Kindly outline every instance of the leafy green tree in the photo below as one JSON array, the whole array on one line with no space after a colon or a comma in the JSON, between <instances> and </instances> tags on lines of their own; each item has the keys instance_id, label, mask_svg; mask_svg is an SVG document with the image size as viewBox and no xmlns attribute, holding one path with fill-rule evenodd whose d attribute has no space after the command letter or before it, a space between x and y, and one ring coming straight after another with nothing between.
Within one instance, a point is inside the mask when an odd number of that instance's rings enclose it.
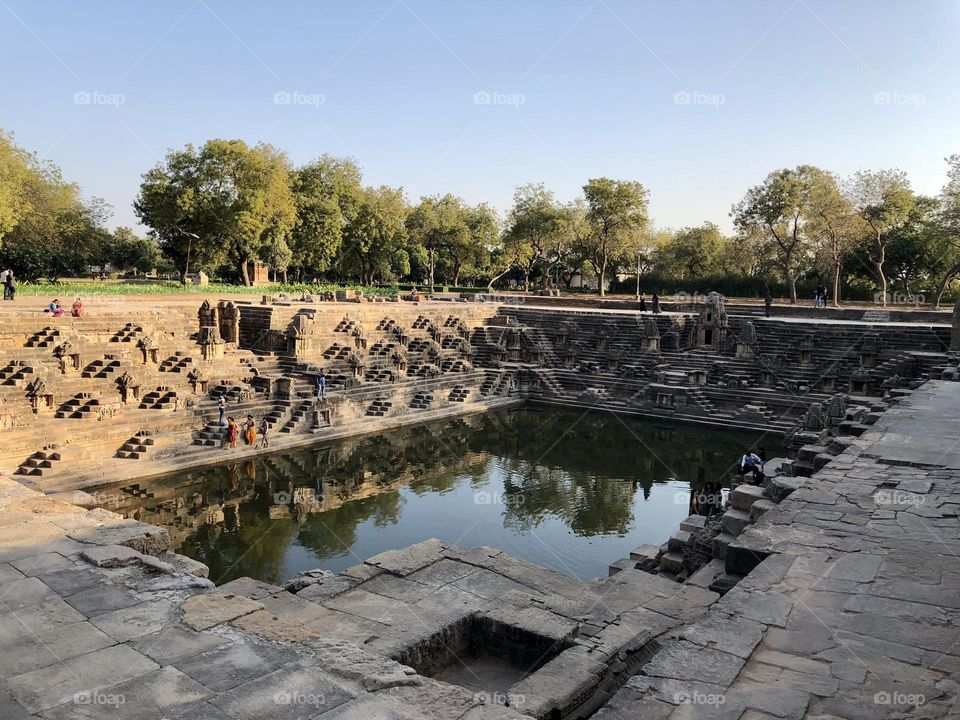
<instances>
[{"instance_id":1,"label":"leafy green tree","mask_svg":"<svg viewBox=\"0 0 960 720\"><path fill-rule=\"evenodd\" d=\"M115 229L112 235L112 251L110 259L110 263L119 270L123 271L132 270L136 273L146 273L158 266L160 259L160 251L156 242L153 238L137 236L130 228L120 226Z\"/></svg>"},{"instance_id":2,"label":"leafy green tree","mask_svg":"<svg viewBox=\"0 0 960 720\"><path fill-rule=\"evenodd\" d=\"M809 182L805 217L806 223L805 231L811 239L817 252L829 267L833 278L832 285L833 306L838 307L841 293L841 281L843 262L856 242L858 219L849 200L842 192L837 177L832 173L811 166L806 173Z\"/></svg>"},{"instance_id":3,"label":"leafy green tree","mask_svg":"<svg viewBox=\"0 0 960 720\"><path fill-rule=\"evenodd\" d=\"M810 187L818 169L805 165L792 169L785 169L771 172L761 184L749 189L743 199L733 207L731 212L735 226L742 236L751 237L753 241L764 239L772 246L789 289L791 303L797 303L796 283L799 272L799 265L811 251L810 239L803 229L807 214ZM762 245L758 249L762 252L766 252Z\"/></svg>"},{"instance_id":4,"label":"leafy green tree","mask_svg":"<svg viewBox=\"0 0 960 720\"><path fill-rule=\"evenodd\" d=\"M891 232L886 254L885 271L894 288L914 297L914 302L919 304L923 288L932 277L936 277L945 259L941 252L938 236L940 229L937 222L938 218L939 204L938 199L917 194L916 201L905 222Z\"/></svg>"},{"instance_id":5,"label":"leafy green tree","mask_svg":"<svg viewBox=\"0 0 960 720\"><path fill-rule=\"evenodd\" d=\"M12 137L0 130L0 245L8 233L15 228L20 221L31 209L26 189L31 176L36 173L37 158L15 144Z\"/></svg>"},{"instance_id":6,"label":"leafy green tree","mask_svg":"<svg viewBox=\"0 0 960 720\"><path fill-rule=\"evenodd\" d=\"M712 274L718 270L718 261L723 249L724 239L718 226L706 221L701 227L683 228L673 233L657 246L654 256L658 268L673 277L681 279L692 279Z\"/></svg>"},{"instance_id":7,"label":"leafy green tree","mask_svg":"<svg viewBox=\"0 0 960 720\"><path fill-rule=\"evenodd\" d=\"M353 159L339 158L325 154L318 159L293 171L291 177L297 216L296 224L291 234L290 247L293 253L293 264L300 269L300 273L317 274L325 272L333 265L341 248L344 227L355 217L363 193L361 169Z\"/></svg>"},{"instance_id":8,"label":"leafy green tree","mask_svg":"<svg viewBox=\"0 0 960 720\"><path fill-rule=\"evenodd\" d=\"M288 161L283 154L271 146L260 144L252 148L242 141L214 139L198 149L190 144L183 150L169 152L164 161L146 173L134 206L139 218L148 226L159 240L161 247L185 275L192 260L202 267L210 267L226 260L233 262L246 285L250 284L248 261L265 258L278 239L287 237L296 220L296 209L290 185Z\"/></svg>"},{"instance_id":9,"label":"leafy green tree","mask_svg":"<svg viewBox=\"0 0 960 720\"><path fill-rule=\"evenodd\" d=\"M640 182L612 180L608 178L590 179L583 187L586 204L586 221L589 232L578 241L584 256L594 268L598 276L599 296L604 297L607 271L613 259L635 252L640 247L647 222L648 193Z\"/></svg>"},{"instance_id":10,"label":"leafy green tree","mask_svg":"<svg viewBox=\"0 0 960 720\"><path fill-rule=\"evenodd\" d=\"M908 221L917 201L905 174L899 170L864 171L854 174L847 184L847 195L855 212L861 220L860 246L871 265L882 296L882 305L886 307L888 294L888 282L884 267L888 246L894 233Z\"/></svg>"},{"instance_id":11,"label":"leafy green tree","mask_svg":"<svg viewBox=\"0 0 960 720\"><path fill-rule=\"evenodd\" d=\"M355 215L345 228L343 235L343 258L345 267L356 272L363 284L371 284L378 278L392 276L397 263L403 264L400 254L408 237L405 224L407 209L402 190L382 186L378 188L367 187L363 190Z\"/></svg>"},{"instance_id":12,"label":"leafy green tree","mask_svg":"<svg viewBox=\"0 0 960 720\"><path fill-rule=\"evenodd\" d=\"M466 246L471 242L471 230L465 219L464 204L461 198L449 194L442 196L422 197L420 203L411 210L407 218L406 225L411 240L425 249L428 257L428 281L432 291L435 287L435 279L438 260L440 254L450 249Z\"/></svg>"},{"instance_id":13,"label":"leafy green tree","mask_svg":"<svg viewBox=\"0 0 960 720\"><path fill-rule=\"evenodd\" d=\"M531 183L517 188L514 195L514 204L508 216L504 239L514 263L522 271L524 282L524 291L529 291L531 276L536 268L543 263L547 254L554 246L554 239L562 235L564 228L561 221L561 209L552 192L547 191L543 183ZM544 272L545 283L549 276Z\"/></svg>"},{"instance_id":14,"label":"leafy green tree","mask_svg":"<svg viewBox=\"0 0 960 720\"><path fill-rule=\"evenodd\" d=\"M940 267L933 273L936 279L935 294L935 306L939 307L946 289L960 273L960 154L954 154L945 159L948 165L947 182L940 193L939 214L937 220L937 232L933 237L936 247L936 254L941 260Z\"/></svg>"},{"instance_id":15,"label":"leafy green tree","mask_svg":"<svg viewBox=\"0 0 960 720\"><path fill-rule=\"evenodd\" d=\"M499 231L499 221L495 212L488 204L482 203L476 206L466 206L461 209L462 219L467 232L458 236L461 241L448 247L447 255L450 260L453 286L460 285L461 275L465 273L474 278L490 263L490 252L497 242Z\"/></svg>"}]
</instances>

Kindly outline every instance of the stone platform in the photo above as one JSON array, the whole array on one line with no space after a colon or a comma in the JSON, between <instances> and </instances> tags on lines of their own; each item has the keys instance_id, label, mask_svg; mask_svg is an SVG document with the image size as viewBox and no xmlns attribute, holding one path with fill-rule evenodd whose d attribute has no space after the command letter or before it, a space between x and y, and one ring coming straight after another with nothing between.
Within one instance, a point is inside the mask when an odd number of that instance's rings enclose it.
<instances>
[{"instance_id":1,"label":"stone platform","mask_svg":"<svg viewBox=\"0 0 960 720\"><path fill-rule=\"evenodd\" d=\"M215 588L204 577L206 567L168 551L167 531L101 510L84 511L0 478L0 716L4 720L98 718L249 720L253 718L442 718L472 720L535 717L585 717L606 700L655 653L663 639L704 612L718 595L634 570L588 584L509 556L494 548L463 549L431 540L405 549L384 552L338 575L320 570L300 575L283 588L245 578Z\"/></svg>"},{"instance_id":2,"label":"stone platform","mask_svg":"<svg viewBox=\"0 0 960 720\"><path fill-rule=\"evenodd\" d=\"M595 716L599 720L646 718L793 718L846 719L960 717L960 517L960 469L956 464L960 384L931 381L882 418L852 446L810 478L802 478L800 488L767 513L729 548L735 563L761 563L706 614L679 634Z\"/></svg>"}]
</instances>

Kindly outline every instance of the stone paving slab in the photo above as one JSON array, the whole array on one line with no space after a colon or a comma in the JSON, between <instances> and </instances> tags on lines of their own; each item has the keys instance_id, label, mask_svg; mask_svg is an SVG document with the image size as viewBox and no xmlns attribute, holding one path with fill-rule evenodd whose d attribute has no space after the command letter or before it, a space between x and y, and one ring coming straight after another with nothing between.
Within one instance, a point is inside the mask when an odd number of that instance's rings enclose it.
<instances>
[{"instance_id":1,"label":"stone paving slab","mask_svg":"<svg viewBox=\"0 0 960 720\"><path fill-rule=\"evenodd\" d=\"M141 654L124 645L117 645L62 661L50 666L11 677L6 682L13 697L29 711L36 712L66 702L71 702L75 695L97 692L156 669L158 665Z\"/></svg>"},{"instance_id":2,"label":"stone paving slab","mask_svg":"<svg viewBox=\"0 0 960 720\"><path fill-rule=\"evenodd\" d=\"M960 456L955 453L960 433L960 383L929 383L883 415L871 429L809 478L795 478L800 488L769 510L731 544L727 562L754 569L706 613L672 640L595 716L597 720L643 717L682 718L816 718L821 719L934 718L959 717L960 635Z\"/></svg>"}]
</instances>

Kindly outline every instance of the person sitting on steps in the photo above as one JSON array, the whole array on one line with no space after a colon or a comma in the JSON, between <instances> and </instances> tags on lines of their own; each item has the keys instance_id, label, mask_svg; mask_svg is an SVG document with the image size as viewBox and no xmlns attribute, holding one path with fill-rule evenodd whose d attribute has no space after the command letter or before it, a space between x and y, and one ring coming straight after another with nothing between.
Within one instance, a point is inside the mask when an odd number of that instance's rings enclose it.
<instances>
[{"instance_id":1,"label":"person sitting on steps","mask_svg":"<svg viewBox=\"0 0 960 720\"><path fill-rule=\"evenodd\" d=\"M763 461L760 456L750 450L742 456L739 464L738 473L742 479L748 473L752 473L753 476L751 484L756 485L761 485L765 478L763 471Z\"/></svg>"}]
</instances>

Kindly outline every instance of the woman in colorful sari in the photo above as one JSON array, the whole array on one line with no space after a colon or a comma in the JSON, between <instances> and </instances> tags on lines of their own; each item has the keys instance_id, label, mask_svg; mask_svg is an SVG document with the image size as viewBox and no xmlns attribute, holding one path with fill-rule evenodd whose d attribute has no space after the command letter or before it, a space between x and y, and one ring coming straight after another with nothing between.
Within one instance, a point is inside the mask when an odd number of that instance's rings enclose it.
<instances>
[{"instance_id":1,"label":"woman in colorful sari","mask_svg":"<svg viewBox=\"0 0 960 720\"><path fill-rule=\"evenodd\" d=\"M239 427L233 418L229 416L228 420L227 431L227 444L229 448L237 448L237 441L239 434Z\"/></svg>"},{"instance_id":2,"label":"woman in colorful sari","mask_svg":"<svg viewBox=\"0 0 960 720\"><path fill-rule=\"evenodd\" d=\"M252 416L248 414L245 425L245 439L247 444L253 446L256 442L256 436L257 432L256 428L256 424Z\"/></svg>"},{"instance_id":3,"label":"woman in colorful sari","mask_svg":"<svg viewBox=\"0 0 960 720\"><path fill-rule=\"evenodd\" d=\"M81 298L77 297L74 303L73 302L71 313L73 317L81 317L85 316L85 308Z\"/></svg>"}]
</instances>

